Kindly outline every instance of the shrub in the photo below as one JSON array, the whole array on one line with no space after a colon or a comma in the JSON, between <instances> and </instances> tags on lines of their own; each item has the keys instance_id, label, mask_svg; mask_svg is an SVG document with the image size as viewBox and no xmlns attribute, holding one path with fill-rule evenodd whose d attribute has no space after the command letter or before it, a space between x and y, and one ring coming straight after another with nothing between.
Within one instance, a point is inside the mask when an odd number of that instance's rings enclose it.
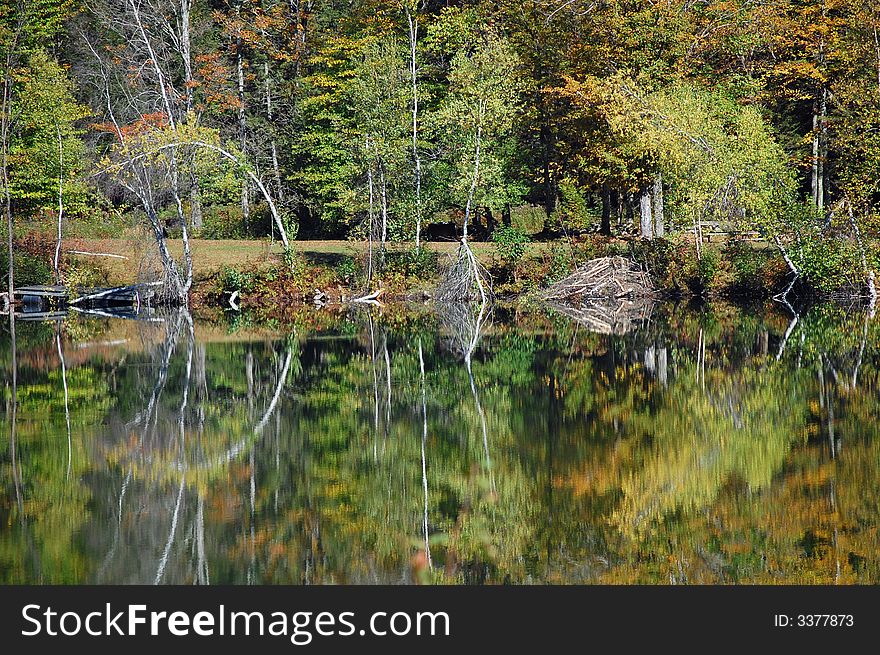
<instances>
[{"instance_id":1,"label":"shrub","mask_svg":"<svg viewBox=\"0 0 880 655\"><path fill-rule=\"evenodd\" d=\"M53 271L47 260L33 256L25 252L14 252L14 281L16 287L35 284L52 284L54 276ZM4 249L0 254L0 269L5 275L8 265L8 256Z\"/></svg>"},{"instance_id":2,"label":"shrub","mask_svg":"<svg viewBox=\"0 0 880 655\"><path fill-rule=\"evenodd\" d=\"M56 243L54 237L40 232L29 232L14 240L14 281L16 286L35 284L52 284L54 276L53 266L55 247ZM5 246L0 253L0 270L4 275L8 267L8 256Z\"/></svg>"},{"instance_id":3,"label":"shrub","mask_svg":"<svg viewBox=\"0 0 880 655\"><path fill-rule=\"evenodd\" d=\"M525 254L527 244L532 240L525 232L518 228L511 226L502 226L497 227L493 232L492 239L495 245L497 255L504 265L514 267L522 259Z\"/></svg>"},{"instance_id":4,"label":"shrub","mask_svg":"<svg viewBox=\"0 0 880 655\"><path fill-rule=\"evenodd\" d=\"M355 259L351 257L344 257L336 266L336 273L341 280L347 284L351 285L359 279L361 270Z\"/></svg>"},{"instance_id":5,"label":"shrub","mask_svg":"<svg viewBox=\"0 0 880 655\"><path fill-rule=\"evenodd\" d=\"M721 269L721 258L720 253L716 250L707 248L702 251L702 256L696 261L696 275L693 282L699 289L706 290L719 285L716 279Z\"/></svg>"},{"instance_id":6,"label":"shrub","mask_svg":"<svg viewBox=\"0 0 880 655\"><path fill-rule=\"evenodd\" d=\"M567 229L578 230L589 230L599 223L599 217L594 209L589 206L586 198L577 185L570 181L562 181L559 185L559 201L556 208L551 217L551 225L560 224Z\"/></svg>"},{"instance_id":7,"label":"shrub","mask_svg":"<svg viewBox=\"0 0 880 655\"><path fill-rule=\"evenodd\" d=\"M627 253L631 259L649 271L659 286L673 286L677 278L681 276L681 267L682 259L680 249L674 242L666 238L656 238L651 240L639 239L628 242ZM614 248L609 247L609 254L614 254Z\"/></svg>"},{"instance_id":8,"label":"shrub","mask_svg":"<svg viewBox=\"0 0 880 655\"><path fill-rule=\"evenodd\" d=\"M109 276L108 271L98 263L78 262L70 265L64 272L64 282L67 287L73 289L87 289L105 286L107 285Z\"/></svg>"},{"instance_id":9,"label":"shrub","mask_svg":"<svg viewBox=\"0 0 880 655\"><path fill-rule=\"evenodd\" d=\"M571 273L576 264L571 249L565 244L553 244L550 249L549 256L549 265L544 284L552 284L562 279Z\"/></svg>"},{"instance_id":10,"label":"shrub","mask_svg":"<svg viewBox=\"0 0 880 655\"><path fill-rule=\"evenodd\" d=\"M768 279L767 265L768 261L767 252L759 250L742 241L731 241L725 247L723 252L724 260L729 263L732 278L731 289L736 292L756 293L771 288L773 281Z\"/></svg>"},{"instance_id":11,"label":"shrub","mask_svg":"<svg viewBox=\"0 0 880 655\"><path fill-rule=\"evenodd\" d=\"M246 292L253 289L255 280L253 273L249 272L240 271L234 267L224 266L220 276L220 281L221 291L233 291Z\"/></svg>"},{"instance_id":12,"label":"shrub","mask_svg":"<svg viewBox=\"0 0 880 655\"><path fill-rule=\"evenodd\" d=\"M393 274L399 274L406 277L430 278L437 274L438 270L439 255L436 251L423 247L417 250L413 248L402 252L390 252L386 254L386 271Z\"/></svg>"}]
</instances>

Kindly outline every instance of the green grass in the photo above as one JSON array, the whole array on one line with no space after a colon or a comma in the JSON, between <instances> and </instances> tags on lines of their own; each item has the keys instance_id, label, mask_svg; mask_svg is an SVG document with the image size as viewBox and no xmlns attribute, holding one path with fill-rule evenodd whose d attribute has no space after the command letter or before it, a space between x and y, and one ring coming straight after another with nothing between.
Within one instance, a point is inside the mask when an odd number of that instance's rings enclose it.
<instances>
[{"instance_id":1,"label":"green grass","mask_svg":"<svg viewBox=\"0 0 880 655\"><path fill-rule=\"evenodd\" d=\"M192 239L191 243L194 265L194 276L196 281L205 280L226 267L255 270L266 268L282 259L283 249L279 241L272 244L267 240L216 240ZM156 247L150 242L119 238L115 239L76 239L67 244L66 249L71 249L120 255L128 259L69 255L87 262L98 262L108 270L110 284L127 284L135 282L140 262L145 253L152 257ZM367 246L365 242L340 241L295 241L292 246L310 263L332 265L344 258L366 253ZM476 256L486 263L494 253L494 243L475 242L470 245ZM425 246L441 253L454 254L459 242L429 242ZM168 239L169 249L175 257L182 258L182 241ZM412 248L411 243L389 245L390 250L404 250Z\"/></svg>"}]
</instances>

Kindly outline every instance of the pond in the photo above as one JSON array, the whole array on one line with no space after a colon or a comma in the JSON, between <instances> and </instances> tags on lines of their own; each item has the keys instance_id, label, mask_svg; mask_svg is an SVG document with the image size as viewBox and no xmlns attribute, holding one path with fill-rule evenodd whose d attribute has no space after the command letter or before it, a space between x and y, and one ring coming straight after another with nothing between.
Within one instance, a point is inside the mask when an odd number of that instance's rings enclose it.
<instances>
[{"instance_id":1,"label":"pond","mask_svg":"<svg viewBox=\"0 0 880 655\"><path fill-rule=\"evenodd\" d=\"M662 304L620 334L596 332L595 327L544 308L400 307L304 311L289 328L270 328L239 316L234 322L204 322L180 313L132 320L74 317L55 322L17 322L14 352L7 324L0 338L4 374L3 432L0 436L0 574L4 583L293 583L517 583L880 583L880 463L877 320L833 305L815 307L795 317L780 307L694 306Z\"/></svg>"}]
</instances>

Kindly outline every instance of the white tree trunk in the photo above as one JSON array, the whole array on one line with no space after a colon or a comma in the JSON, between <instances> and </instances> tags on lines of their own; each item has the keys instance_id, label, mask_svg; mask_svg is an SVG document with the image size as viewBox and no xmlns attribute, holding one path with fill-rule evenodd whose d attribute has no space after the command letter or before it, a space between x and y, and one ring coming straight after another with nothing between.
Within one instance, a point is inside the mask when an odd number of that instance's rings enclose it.
<instances>
[{"instance_id":1,"label":"white tree trunk","mask_svg":"<svg viewBox=\"0 0 880 655\"><path fill-rule=\"evenodd\" d=\"M462 242L466 244L468 237L468 229L473 202L478 183L480 166L481 148L482 127L481 122L477 126L473 175L469 191L466 204L463 226ZM479 115L482 116L482 110Z\"/></svg>"},{"instance_id":2,"label":"white tree trunk","mask_svg":"<svg viewBox=\"0 0 880 655\"><path fill-rule=\"evenodd\" d=\"M238 115L239 147L243 155L246 154L247 144L247 130L245 104L245 90L243 64L243 58L241 52L242 42L239 37L237 44L236 64L239 102ZM242 179L241 200L241 207L244 224L246 229L248 228L250 215L249 190L248 181Z\"/></svg>"},{"instance_id":3,"label":"white tree trunk","mask_svg":"<svg viewBox=\"0 0 880 655\"><path fill-rule=\"evenodd\" d=\"M653 208L654 236L661 237L665 234L664 204L663 187L662 173L658 172L655 178L653 190Z\"/></svg>"},{"instance_id":4,"label":"white tree trunk","mask_svg":"<svg viewBox=\"0 0 880 655\"><path fill-rule=\"evenodd\" d=\"M381 229L380 249L384 256L386 247L388 224L388 212L387 189L387 184L383 162L379 158L378 165L380 192L381 224Z\"/></svg>"},{"instance_id":5,"label":"white tree trunk","mask_svg":"<svg viewBox=\"0 0 880 655\"><path fill-rule=\"evenodd\" d=\"M54 258L54 266L55 280L58 285L62 282L60 271L60 255L62 244L62 236L64 207L63 200L64 166L63 141L60 126L56 121L56 128L58 144L59 158L58 197L57 236L55 253Z\"/></svg>"},{"instance_id":6,"label":"white tree trunk","mask_svg":"<svg viewBox=\"0 0 880 655\"><path fill-rule=\"evenodd\" d=\"M651 196L649 188L645 186L640 195L640 230L642 238L649 239L653 239L653 227L651 203Z\"/></svg>"},{"instance_id":7,"label":"white tree trunk","mask_svg":"<svg viewBox=\"0 0 880 655\"><path fill-rule=\"evenodd\" d=\"M276 185L276 195L283 207L284 201L284 192L277 151L277 143L273 128L270 141L270 151L274 177ZM267 117L269 124L274 126L273 117L273 111L270 78L269 65L267 60L264 64L265 94Z\"/></svg>"},{"instance_id":8,"label":"white tree trunk","mask_svg":"<svg viewBox=\"0 0 880 655\"><path fill-rule=\"evenodd\" d=\"M418 149L418 114L419 110L417 76L417 62L416 58L417 52L418 22L409 9L406 10L409 27L410 53L410 70L412 86L412 146L414 169L416 228L415 242L416 250L420 249L421 225L422 219L421 210L421 161Z\"/></svg>"}]
</instances>

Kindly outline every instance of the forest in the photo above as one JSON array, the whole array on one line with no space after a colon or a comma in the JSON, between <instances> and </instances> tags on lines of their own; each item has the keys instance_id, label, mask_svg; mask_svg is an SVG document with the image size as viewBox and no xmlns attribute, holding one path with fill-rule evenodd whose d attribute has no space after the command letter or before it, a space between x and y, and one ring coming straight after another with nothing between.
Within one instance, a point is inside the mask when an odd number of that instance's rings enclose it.
<instances>
[{"instance_id":1,"label":"forest","mask_svg":"<svg viewBox=\"0 0 880 655\"><path fill-rule=\"evenodd\" d=\"M420 280L435 274L438 241L458 242L459 258L482 291L482 272L512 289L561 275L588 257L622 251L643 259L663 284L700 291L740 288L874 299L880 191L880 6L859 0L479 0L443 3L415 0L1 0L0 5L0 133L7 242L2 262L23 282L103 283L100 263L74 256L60 244L64 238L124 238L148 244L153 268L172 304L186 304L198 280L199 240L265 240L280 247L267 284L301 283L309 275L295 244L310 240L344 240L363 245L333 270L337 280L366 293L391 279L395 267ZM224 267L215 271L226 290L253 287L253 270ZM144 275L145 265L131 262L129 275ZM470 249L470 242L492 241L492 249Z\"/></svg>"},{"instance_id":2,"label":"forest","mask_svg":"<svg viewBox=\"0 0 880 655\"><path fill-rule=\"evenodd\" d=\"M0 181L3 191L0 309L9 314L9 332L0 327L0 365L6 373L0 419L0 580L12 583L627 583L876 584L880 581L879 402L875 272L880 264L880 3L855 0L168 0L0 0ZM72 301L29 313L15 293L63 288ZM134 307L75 305L118 288L137 289ZM563 303L597 281L614 290L600 302Z\"/></svg>"}]
</instances>

